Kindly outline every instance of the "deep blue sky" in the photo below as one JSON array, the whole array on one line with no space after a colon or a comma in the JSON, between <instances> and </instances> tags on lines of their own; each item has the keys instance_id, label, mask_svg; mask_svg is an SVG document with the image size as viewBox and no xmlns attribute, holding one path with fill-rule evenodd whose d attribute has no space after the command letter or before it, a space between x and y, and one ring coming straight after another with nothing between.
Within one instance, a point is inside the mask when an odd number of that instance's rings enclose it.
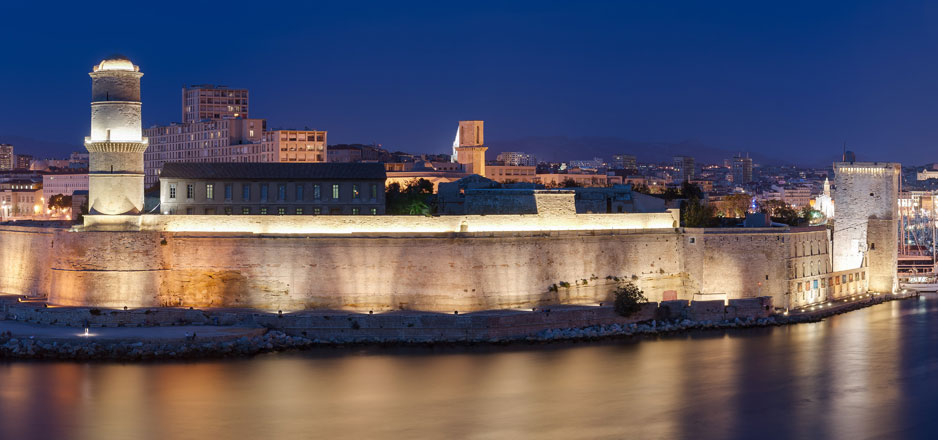
<instances>
[{"instance_id":1,"label":"deep blue sky","mask_svg":"<svg viewBox=\"0 0 938 440\"><path fill-rule=\"evenodd\" d=\"M220 83L252 90L252 116L267 118L271 127L308 127L329 130L329 143L378 142L407 151L448 151L458 119L485 119L487 140L506 140L539 135L612 136L641 141L677 141L693 138L711 146L754 151L822 164L846 142L864 160L893 160L911 164L938 161L938 6L921 2L752 2L668 1L540 2L267 2L159 3L145 5L134 2L2 2L0 58L0 136L18 135L79 146L88 129L91 66L110 53L126 53L144 71L144 125L179 121L179 87L186 83Z\"/></svg>"}]
</instances>

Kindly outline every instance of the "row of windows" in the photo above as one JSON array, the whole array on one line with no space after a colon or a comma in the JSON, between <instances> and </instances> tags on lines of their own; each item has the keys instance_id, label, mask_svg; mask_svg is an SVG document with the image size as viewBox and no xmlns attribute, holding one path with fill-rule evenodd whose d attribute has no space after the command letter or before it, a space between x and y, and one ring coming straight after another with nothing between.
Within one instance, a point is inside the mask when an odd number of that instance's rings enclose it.
<instances>
[{"instance_id":1,"label":"row of windows","mask_svg":"<svg viewBox=\"0 0 938 440\"><path fill-rule=\"evenodd\" d=\"M814 289L831 287L856 281L865 280L865 272L856 272L858 273L843 274L839 276L830 277L804 282L798 282L796 290L798 292L806 291Z\"/></svg>"},{"instance_id":2,"label":"row of windows","mask_svg":"<svg viewBox=\"0 0 938 440\"><path fill-rule=\"evenodd\" d=\"M309 209L302 207L261 207L257 208L249 207L243 207L239 210L229 206L222 209L210 208L205 208L200 212L196 212L197 208L186 208L186 214L191 215L195 214L214 215L222 214L227 215L232 215L237 212L243 215L269 215L273 214L280 215L322 215L326 214L335 215L342 215L342 208L328 208L314 207ZM377 215L377 208L368 208L363 211L361 207L351 207L351 215L361 215L364 213L372 215Z\"/></svg>"},{"instance_id":3,"label":"row of windows","mask_svg":"<svg viewBox=\"0 0 938 440\"><path fill-rule=\"evenodd\" d=\"M301 201L306 200L306 185L299 183L294 185L293 201ZM252 184L241 184L241 201L252 201ZM287 201L287 184L277 184L276 191L276 201ZM331 187L327 186L332 200L339 200L342 194L341 184L331 184ZM269 184L258 184L259 201L269 201ZM215 183L204 183L205 199L215 200ZM362 184L351 184L351 195L353 200L362 200ZM312 200L322 200L323 184L312 184ZM224 200L233 200L234 184L227 183L223 185L224 195ZM373 183L368 185L370 200L378 200L378 185ZM185 184L186 199L195 199L195 184ZM177 199L177 183L170 183L168 199Z\"/></svg>"}]
</instances>

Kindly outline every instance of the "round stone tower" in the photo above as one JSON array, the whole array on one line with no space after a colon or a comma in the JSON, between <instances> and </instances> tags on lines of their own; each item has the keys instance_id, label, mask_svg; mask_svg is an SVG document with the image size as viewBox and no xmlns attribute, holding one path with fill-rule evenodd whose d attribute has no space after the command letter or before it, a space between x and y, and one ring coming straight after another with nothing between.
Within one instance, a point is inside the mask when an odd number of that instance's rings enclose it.
<instances>
[{"instance_id":1,"label":"round stone tower","mask_svg":"<svg viewBox=\"0 0 938 440\"><path fill-rule=\"evenodd\" d=\"M89 153L89 215L137 215L143 211L144 199L144 152L148 146L147 139L142 136L140 88L140 79L143 75L137 66L124 56L116 55L102 61L88 74L92 77L91 135L85 139L85 146Z\"/></svg>"}]
</instances>

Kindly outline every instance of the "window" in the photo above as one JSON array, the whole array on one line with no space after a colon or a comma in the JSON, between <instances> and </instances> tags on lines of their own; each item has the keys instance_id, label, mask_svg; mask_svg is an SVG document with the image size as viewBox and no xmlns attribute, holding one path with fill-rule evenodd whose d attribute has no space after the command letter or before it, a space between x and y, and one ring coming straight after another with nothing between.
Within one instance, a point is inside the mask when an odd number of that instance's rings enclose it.
<instances>
[{"instance_id":1,"label":"window","mask_svg":"<svg viewBox=\"0 0 938 440\"><path fill-rule=\"evenodd\" d=\"M302 215L304 212L303 208L296 208L295 213L297 215Z\"/></svg>"},{"instance_id":2,"label":"window","mask_svg":"<svg viewBox=\"0 0 938 440\"><path fill-rule=\"evenodd\" d=\"M210 183L206 185L206 198L212 200L214 199L214 185Z\"/></svg>"},{"instance_id":3,"label":"window","mask_svg":"<svg viewBox=\"0 0 938 440\"><path fill-rule=\"evenodd\" d=\"M332 187L332 199L335 200L339 199L339 184L333 184Z\"/></svg>"},{"instance_id":4,"label":"window","mask_svg":"<svg viewBox=\"0 0 938 440\"><path fill-rule=\"evenodd\" d=\"M285 215L286 211L287 210L283 207L278 207L277 210L278 215Z\"/></svg>"},{"instance_id":5,"label":"window","mask_svg":"<svg viewBox=\"0 0 938 440\"><path fill-rule=\"evenodd\" d=\"M264 207L260 208L260 214L263 215L267 215L268 213L268 208Z\"/></svg>"},{"instance_id":6,"label":"window","mask_svg":"<svg viewBox=\"0 0 938 440\"><path fill-rule=\"evenodd\" d=\"M189 207L191 208L186 208L186 214L188 215L192 215L193 213L193 208Z\"/></svg>"},{"instance_id":7,"label":"window","mask_svg":"<svg viewBox=\"0 0 938 440\"><path fill-rule=\"evenodd\" d=\"M370 197L372 200L376 200L378 196L377 189L377 184L372 184L370 185L371 189Z\"/></svg>"},{"instance_id":8,"label":"window","mask_svg":"<svg viewBox=\"0 0 938 440\"><path fill-rule=\"evenodd\" d=\"M232 198L232 184L225 184L224 188L225 194L224 193L225 200L229 200L229 202Z\"/></svg>"},{"instance_id":9,"label":"window","mask_svg":"<svg viewBox=\"0 0 938 440\"><path fill-rule=\"evenodd\" d=\"M232 209L229 205L228 207L225 207L224 210L225 215L231 215L232 213Z\"/></svg>"},{"instance_id":10,"label":"window","mask_svg":"<svg viewBox=\"0 0 938 440\"><path fill-rule=\"evenodd\" d=\"M250 201L251 197L251 189L250 184L243 184L242 187L242 200L245 201Z\"/></svg>"},{"instance_id":11,"label":"window","mask_svg":"<svg viewBox=\"0 0 938 440\"><path fill-rule=\"evenodd\" d=\"M215 208L205 208L204 210L204 214L207 215L213 215L216 213Z\"/></svg>"},{"instance_id":12,"label":"window","mask_svg":"<svg viewBox=\"0 0 938 440\"><path fill-rule=\"evenodd\" d=\"M194 185L192 184L187 184L186 193L187 199L193 199L194 197Z\"/></svg>"},{"instance_id":13,"label":"window","mask_svg":"<svg viewBox=\"0 0 938 440\"><path fill-rule=\"evenodd\" d=\"M371 215L377 215L377 209L375 208L370 208L370 211Z\"/></svg>"},{"instance_id":14,"label":"window","mask_svg":"<svg viewBox=\"0 0 938 440\"><path fill-rule=\"evenodd\" d=\"M360 213L360 208L355 207L357 208L352 208L352 215L359 215Z\"/></svg>"},{"instance_id":15,"label":"window","mask_svg":"<svg viewBox=\"0 0 938 440\"><path fill-rule=\"evenodd\" d=\"M352 195L354 200L359 200L360 198L360 194L359 185L357 184L353 184L352 187Z\"/></svg>"},{"instance_id":16,"label":"window","mask_svg":"<svg viewBox=\"0 0 938 440\"><path fill-rule=\"evenodd\" d=\"M315 184L314 186L313 184L313 196L314 200L320 200L321 198L321 187L319 184Z\"/></svg>"},{"instance_id":17,"label":"window","mask_svg":"<svg viewBox=\"0 0 938 440\"><path fill-rule=\"evenodd\" d=\"M286 184L279 184L278 187L278 201L285 201L286 199Z\"/></svg>"},{"instance_id":18,"label":"window","mask_svg":"<svg viewBox=\"0 0 938 440\"><path fill-rule=\"evenodd\" d=\"M295 185L295 201L302 201L304 198L304 185L300 183L299 183Z\"/></svg>"},{"instance_id":19,"label":"window","mask_svg":"<svg viewBox=\"0 0 938 440\"><path fill-rule=\"evenodd\" d=\"M321 208L313 208L313 214L316 215L320 215L321 213Z\"/></svg>"},{"instance_id":20,"label":"window","mask_svg":"<svg viewBox=\"0 0 938 440\"><path fill-rule=\"evenodd\" d=\"M268 185L266 184L261 184L260 187L260 200L263 201L267 201L268 199Z\"/></svg>"},{"instance_id":21,"label":"window","mask_svg":"<svg viewBox=\"0 0 938 440\"><path fill-rule=\"evenodd\" d=\"M242 214L245 215L250 215L251 213L251 208L249 207L242 207Z\"/></svg>"},{"instance_id":22,"label":"window","mask_svg":"<svg viewBox=\"0 0 938 440\"><path fill-rule=\"evenodd\" d=\"M176 197L176 184L174 183L170 183L169 186L169 198L171 199L175 199Z\"/></svg>"}]
</instances>

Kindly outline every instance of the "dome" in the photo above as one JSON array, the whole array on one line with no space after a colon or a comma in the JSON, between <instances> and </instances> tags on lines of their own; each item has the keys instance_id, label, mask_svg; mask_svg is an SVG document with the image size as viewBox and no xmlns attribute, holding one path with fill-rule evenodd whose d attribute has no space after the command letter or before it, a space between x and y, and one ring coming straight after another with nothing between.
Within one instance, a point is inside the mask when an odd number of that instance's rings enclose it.
<instances>
[{"instance_id":1,"label":"dome","mask_svg":"<svg viewBox=\"0 0 938 440\"><path fill-rule=\"evenodd\" d=\"M94 71L137 71L138 67L133 65L133 64L126 56L120 55L113 55L103 60L99 65L95 66Z\"/></svg>"}]
</instances>

